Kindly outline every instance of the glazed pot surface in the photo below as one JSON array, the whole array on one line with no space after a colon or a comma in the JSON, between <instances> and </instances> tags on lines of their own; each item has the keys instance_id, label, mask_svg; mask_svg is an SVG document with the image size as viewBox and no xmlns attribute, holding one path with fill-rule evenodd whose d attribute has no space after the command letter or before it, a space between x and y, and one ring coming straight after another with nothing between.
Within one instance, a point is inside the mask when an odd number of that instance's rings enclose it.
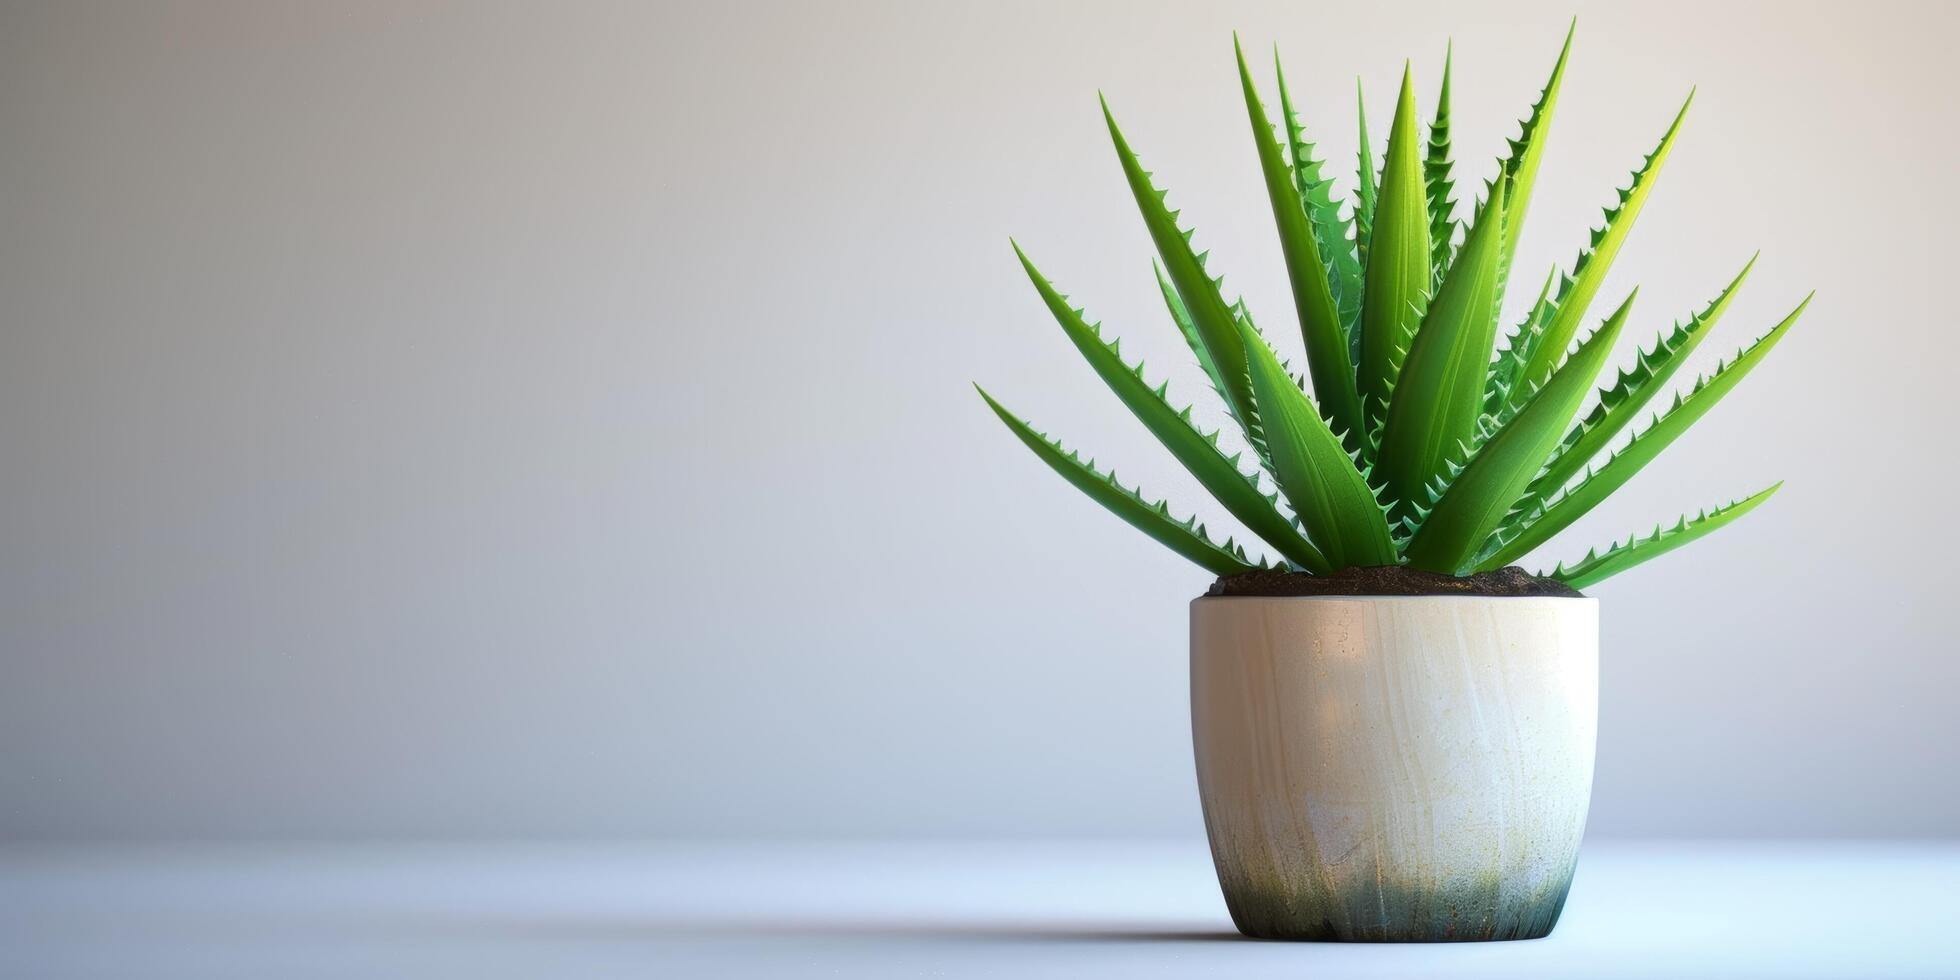
<instances>
[{"instance_id":1,"label":"glazed pot surface","mask_svg":"<svg viewBox=\"0 0 1960 980\"><path fill-rule=\"evenodd\" d=\"M1551 932L1570 884L1589 805L1597 721L1597 602L1588 598L1428 596L1424 597L1229 597L1197 599L1191 604L1191 672L1194 739L1201 796L1216 867L1234 923L1249 937L1340 941L1450 941L1536 938Z\"/></svg>"}]
</instances>

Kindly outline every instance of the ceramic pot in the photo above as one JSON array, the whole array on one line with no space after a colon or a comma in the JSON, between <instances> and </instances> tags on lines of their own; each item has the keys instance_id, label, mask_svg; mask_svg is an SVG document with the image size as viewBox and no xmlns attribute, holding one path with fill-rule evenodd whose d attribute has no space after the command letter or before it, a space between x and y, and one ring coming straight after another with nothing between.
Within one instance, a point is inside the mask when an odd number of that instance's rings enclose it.
<instances>
[{"instance_id":1,"label":"ceramic pot","mask_svg":"<svg viewBox=\"0 0 1960 980\"><path fill-rule=\"evenodd\" d=\"M1589 805L1597 720L1597 603L1589 598L1428 596L1424 597L1224 597L1196 599L1191 606L1191 678L1194 739L1201 797L1215 864L1231 916L1241 933L1258 938L1346 941L1458 941L1538 938L1549 933L1559 916L1572 876Z\"/></svg>"}]
</instances>

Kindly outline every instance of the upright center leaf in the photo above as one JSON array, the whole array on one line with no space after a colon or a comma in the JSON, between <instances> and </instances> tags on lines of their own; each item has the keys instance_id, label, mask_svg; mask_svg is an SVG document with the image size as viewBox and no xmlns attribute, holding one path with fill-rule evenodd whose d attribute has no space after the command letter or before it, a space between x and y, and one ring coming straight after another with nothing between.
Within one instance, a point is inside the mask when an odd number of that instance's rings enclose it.
<instances>
[{"instance_id":1,"label":"upright center leaf","mask_svg":"<svg viewBox=\"0 0 1960 980\"><path fill-rule=\"evenodd\" d=\"M1367 411L1376 416L1384 412L1408 348L1425 311L1431 279L1430 219L1422 162L1424 145L1419 135L1413 80L1406 66L1387 150L1368 251L1362 314L1360 389Z\"/></svg>"},{"instance_id":2,"label":"upright center leaf","mask_svg":"<svg viewBox=\"0 0 1960 980\"><path fill-rule=\"evenodd\" d=\"M1409 517L1430 503L1426 487L1445 474L1446 465L1465 462L1463 448L1474 439L1483 405L1486 376L1496 333L1499 268L1505 210L1504 180L1495 180L1463 251L1452 264L1417 333L1393 391L1377 465L1397 506L1396 517Z\"/></svg>"}]
</instances>

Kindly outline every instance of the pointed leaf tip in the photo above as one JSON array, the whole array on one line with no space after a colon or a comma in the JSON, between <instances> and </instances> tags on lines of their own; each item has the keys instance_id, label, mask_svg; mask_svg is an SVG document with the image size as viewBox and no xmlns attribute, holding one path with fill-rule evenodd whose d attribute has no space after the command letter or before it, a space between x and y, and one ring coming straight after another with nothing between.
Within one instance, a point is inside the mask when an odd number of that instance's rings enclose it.
<instances>
[{"instance_id":1,"label":"pointed leaf tip","mask_svg":"<svg viewBox=\"0 0 1960 980\"><path fill-rule=\"evenodd\" d=\"M1056 440L1041 433L981 392L992 410L1013 433L1048 466L1096 502L1167 547L1216 574L1232 574L1250 569L1249 563L1232 545L1220 546L1201 531L1192 531L1197 520L1176 521L1164 500L1151 504L1136 491L1122 484L1113 470L1106 473L1096 469L1094 461L1082 462L1077 451L1067 450Z\"/></svg>"},{"instance_id":2,"label":"pointed leaf tip","mask_svg":"<svg viewBox=\"0 0 1960 980\"><path fill-rule=\"evenodd\" d=\"M1692 521L1684 514L1671 526L1658 525L1645 536L1637 534L1602 551L1595 549L1589 550L1585 559L1568 567L1561 562L1553 577L1575 588L1585 588L1655 557L1687 544L1732 522L1771 497L1783 483L1779 481L1769 488L1724 506L1702 510Z\"/></svg>"}]
</instances>

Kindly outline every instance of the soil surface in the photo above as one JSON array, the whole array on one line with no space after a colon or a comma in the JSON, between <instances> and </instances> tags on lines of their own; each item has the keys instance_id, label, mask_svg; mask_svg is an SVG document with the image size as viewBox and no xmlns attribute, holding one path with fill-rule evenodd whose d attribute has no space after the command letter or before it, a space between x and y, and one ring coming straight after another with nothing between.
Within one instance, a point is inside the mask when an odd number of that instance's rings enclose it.
<instances>
[{"instance_id":1,"label":"soil surface","mask_svg":"<svg viewBox=\"0 0 1960 980\"><path fill-rule=\"evenodd\" d=\"M1206 596L1410 596L1457 595L1502 597L1584 597L1581 592L1555 580L1534 575L1515 565L1462 578L1397 566L1347 567L1325 576L1279 570L1260 570L1217 578Z\"/></svg>"}]
</instances>

